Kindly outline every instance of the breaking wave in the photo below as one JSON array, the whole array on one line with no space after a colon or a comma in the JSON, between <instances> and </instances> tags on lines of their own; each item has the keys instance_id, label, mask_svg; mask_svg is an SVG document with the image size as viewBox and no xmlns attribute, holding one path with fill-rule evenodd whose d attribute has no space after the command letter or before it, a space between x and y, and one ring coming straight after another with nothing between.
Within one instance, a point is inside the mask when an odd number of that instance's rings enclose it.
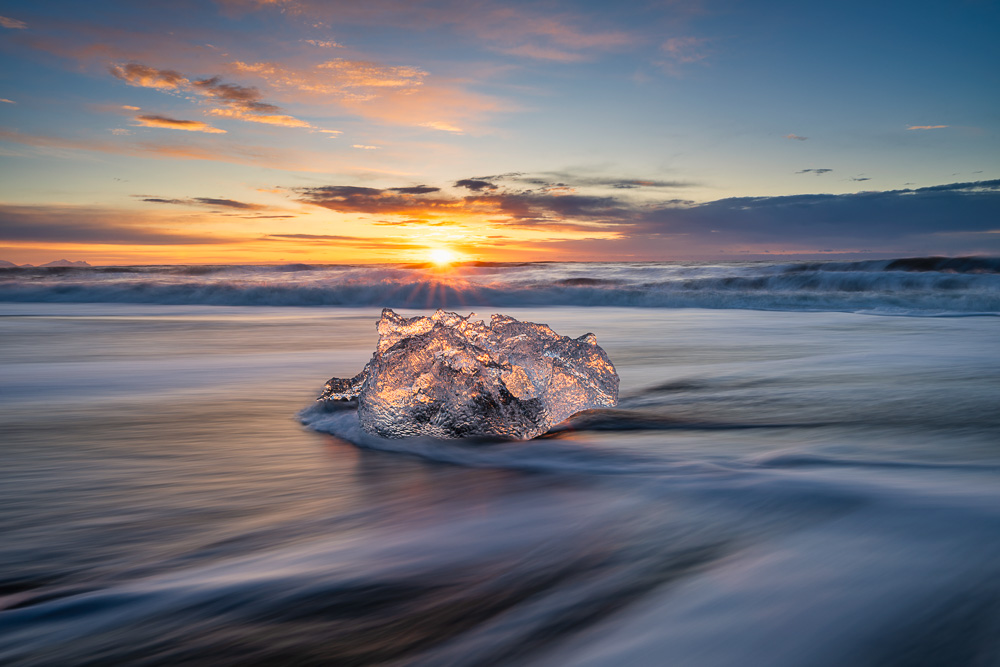
<instances>
[{"instance_id":1,"label":"breaking wave","mask_svg":"<svg viewBox=\"0 0 1000 667\"><path fill-rule=\"evenodd\" d=\"M716 308L866 312L907 315L939 315L1000 314L1000 257L922 257L848 262L613 263L470 263L443 270L426 265L342 265L77 267L0 269L0 302L90 302L254 306L363 306L409 308L441 308L548 306L620 306L662 308Z\"/></svg>"}]
</instances>

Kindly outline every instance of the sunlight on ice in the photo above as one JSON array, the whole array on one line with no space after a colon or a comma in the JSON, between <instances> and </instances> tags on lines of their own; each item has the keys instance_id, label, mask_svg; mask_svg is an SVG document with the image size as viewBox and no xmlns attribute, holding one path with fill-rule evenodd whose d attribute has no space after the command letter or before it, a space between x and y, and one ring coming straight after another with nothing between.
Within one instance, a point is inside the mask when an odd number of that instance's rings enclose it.
<instances>
[{"instance_id":1,"label":"sunlight on ice","mask_svg":"<svg viewBox=\"0 0 1000 667\"><path fill-rule=\"evenodd\" d=\"M508 316L493 314L490 324L440 310L430 317L404 318L385 308L376 327L380 336L376 352L363 371L353 378L329 380L319 402L358 399L360 424L370 433L392 438L426 435L447 439L483 435L526 440L547 432L553 425L582 410L616 406L620 381L614 367L592 333L574 339L557 334L546 325L519 321Z\"/></svg>"}]
</instances>

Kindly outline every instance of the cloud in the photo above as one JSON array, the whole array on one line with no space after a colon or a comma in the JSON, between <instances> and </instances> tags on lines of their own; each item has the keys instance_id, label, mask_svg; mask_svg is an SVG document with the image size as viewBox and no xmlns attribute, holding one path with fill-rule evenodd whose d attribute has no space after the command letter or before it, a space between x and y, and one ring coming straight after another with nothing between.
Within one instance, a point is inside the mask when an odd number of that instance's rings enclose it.
<instances>
[{"instance_id":1,"label":"cloud","mask_svg":"<svg viewBox=\"0 0 1000 667\"><path fill-rule=\"evenodd\" d=\"M820 175L834 171L833 169L827 168L809 168L794 172L798 174L812 173L818 175Z\"/></svg>"},{"instance_id":2,"label":"cloud","mask_svg":"<svg viewBox=\"0 0 1000 667\"><path fill-rule=\"evenodd\" d=\"M735 197L688 206L664 206L642 213L636 223L634 232L682 234L705 241L712 229L731 245L762 243L803 249L876 247L892 251L942 252L949 236L959 234L983 234L994 228L1000 215L1000 180L947 184L922 188L887 191L868 191L841 195L813 194L770 197Z\"/></svg>"},{"instance_id":3,"label":"cloud","mask_svg":"<svg viewBox=\"0 0 1000 667\"><path fill-rule=\"evenodd\" d=\"M575 173L571 171L553 171L537 174L525 174L521 173L509 174L482 180L508 179L527 184L550 188L555 187L564 187L570 184L577 187L593 187L618 189L669 188L692 187L694 183L687 181L668 181L657 179L596 176L588 176Z\"/></svg>"},{"instance_id":4,"label":"cloud","mask_svg":"<svg viewBox=\"0 0 1000 667\"><path fill-rule=\"evenodd\" d=\"M344 48L343 45L331 40L320 40L310 39L304 41L307 43L318 47L325 48Z\"/></svg>"},{"instance_id":5,"label":"cloud","mask_svg":"<svg viewBox=\"0 0 1000 667\"><path fill-rule=\"evenodd\" d=\"M171 199L155 197L149 197L138 195L144 202L170 204L192 206L201 206L215 208L222 207L243 210L263 210L268 208L267 206L228 199L220 198L210 198L200 197L185 199Z\"/></svg>"},{"instance_id":6,"label":"cloud","mask_svg":"<svg viewBox=\"0 0 1000 667\"><path fill-rule=\"evenodd\" d=\"M0 140L34 147L40 151L61 157L74 156L69 151L88 151L151 158L217 161L245 165L252 165L294 171L327 172L344 167L342 163L332 161L324 153L312 153L219 141L214 138L204 137L191 144L181 143L175 140L170 143L108 141L89 139L75 139L56 136L23 134L19 132L0 129Z\"/></svg>"},{"instance_id":7,"label":"cloud","mask_svg":"<svg viewBox=\"0 0 1000 667\"><path fill-rule=\"evenodd\" d=\"M425 186L388 188L384 189L356 186L330 186L295 188L300 201L343 213L404 216L410 220L418 219L429 225L442 217L467 216L488 217L493 224L526 228L543 228L551 230L592 229L601 224L613 228L627 218L629 205L610 197L584 195L568 192L510 190L472 179L464 179L467 184L459 186L472 190L472 194L464 196L440 195L440 188Z\"/></svg>"},{"instance_id":8,"label":"cloud","mask_svg":"<svg viewBox=\"0 0 1000 667\"><path fill-rule=\"evenodd\" d=\"M324 106L337 105L349 113L381 122L453 133L471 132L482 125L487 115L494 112L512 110L513 106L494 97L468 90L468 81L432 77L426 70L410 65L389 65L367 60L340 59L326 61L315 65L297 66L274 62L255 62L235 61L230 65L240 77L249 78L278 93L292 98L297 102Z\"/></svg>"},{"instance_id":9,"label":"cloud","mask_svg":"<svg viewBox=\"0 0 1000 667\"><path fill-rule=\"evenodd\" d=\"M318 244L344 246L358 249L384 251L409 250L422 250L429 248L427 244L415 242L411 239L400 237L357 237L338 235L306 234L274 234L265 236L260 240L269 241L304 242Z\"/></svg>"},{"instance_id":10,"label":"cloud","mask_svg":"<svg viewBox=\"0 0 1000 667\"><path fill-rule=\"evenodd\" d=\"M339 59L333 59L308 68L297 68L270 62L251 63L236 61L231 64L238 72L255 75L274 88L298 91L360 101L370 100L382 91L389 89L411 90L422 85L427 73L419 68L408 66L388 66L370 61Z\"/></svg>"},{"instance_id":11,"label":"cloud","mask_svg":"<svg viewBox=\"0 0 1000 667\"><path fill-rule=\"evenodd\" d=\"M926 125L920 126L912 125L905 128L908 130L926 130L941 129L948 128L948 125Z\"/></svg>"},{"instance_id":12,"label":"cloud","mask_svg":"<svg viewBox=\"0 0 1000 667\"><path fill-rule=\"evenodd\" d=\"M232 11L275 10L297 18L306 17L314 21L336 25L355 24L383 27L390 26L411 30L447 27L460 39L472 40L494 51L543 60L567 62L593 57L597 53L632 47L638 40L636 35L627 31L608 28L606 22L592 18L580 11L566 12L544 11L538 8L518 7L510 3L473 3L451 0L432 3L419 3L406 0L384 0L362 3L332 3L326 0L217 0Z\"/></svg>"},{"instance_id":13,"label":"cloud","mask_svg":"<svg viewBox=\"0 0 1000 667\"><path fill-rule=\"evenodd\" d=\"M389 191L396 192L403 194L412 194L414 195L427 194L440 191L442 188L422 185L417 186L389 188Z\"/></svg>"},{"instance_id":14,"label":"cloud","mask_svg":"<svg viewBox=\"0 0 1000 667\"><path fill-rule=\"evenodd\" d=\"M869 177L865 177L861 176L863 177L851 177L849 180L857 182L861 182L871 180L871 178Z\"/></svg>"},{"instance_id":15,"label":"cloud","mask_svg":"<svg viewBox=\"0 0 1000 667\"><path fill-rule=\"evenodd\" d=\"M109 66L111 74L132 86L158 89L166 91L183 91L193 93L220 106L209 110L210 115L244 121L289 127L312 128L310 123L289 115L279 113L280 107L263 101L261 92L255 87L223 82L219 76L193 80L174 70L163 70L136 63ZM225 132L214 128L197 130L208 132ZM175 129L192 129L175 126Z\"/></svg>"},{"instance_id":16,"label":"cloud","mask_svg":"<svg viewBox=\"0 0 1000 667\"><path fill-rule=\"evenodd\" d=\"M139 115L134 118L138 122L139 126L170 129L220 134L226 133L226 130L213 127L200 121L173 119L168 117L157 115Z\"/></svg>"},{"instance_id":17,"label":"cloud","mask_svg":"<svg viewBox=\"0 0 1000 667\"><path fill-rule=\"evenodd\" d=\"M333 185L328 186L296 188L292 190L299 196L300 201L344 213L363 213L386 215L400 215L411 217L433 210L450 209L460 209L461 200L451 197L428 197L424 195L437 193L440 188L429 188L425 186L391 188L385 189L356 186Z\"/></svg>"},{"instance_id":18,"label":"cloud","mask_svg":"<svg viewBox=\"0 0 1000 667\"><path fill-rule=\"evenodd\" d=\"M708 39L690 36L670 38L661 44L660 51L666 59L655 61L664 71L673 76L680 76L682 72L682 66L698 63L705 64L710 53L706 46Z\"/></svg>"},{"instance_id":19,"label":"cloud","mask_svg":"<svg viewBox=\"0 0 1000 667\"><path fill-rule=\"evenodd\" d=\"M679 63L689 64L699 62L707 58L708 54L703 48L708 39L689 36L685 37L670 38L661 45L661 50L675 61Z\"/></svg>"},{"instance_id":20,"label":"cloud","mask_svg":"<svg viewBox=\"0 0 1000 667\"><path fill-rule=\"evenodd\" d=\"M351 147L358 149L367 150L378 150L380 147L372 145L355 144Z\"/></svg>"},{"instance_id":21,"label":"cloud","mask_svg":"<svg viewBox=\"0 0 1000 667\"><path fill-rule=\"evenodd\" d=\"M135 63L129 63L121 65L113 65L109 67L109 72L114 76L132 86L168 90L175 90L187 87L191 83L188 79L175 70L162 70Z\"/></svg>"},{"instance_id":22,"label":"cloud","mask_svg":"<svg viewBox=\"0 0 1000 667\"><path fill-rule=\"evenodd\" d=\"M213 109L209 113L214 116L241 120L251 122L288 127L313 128L310 123L288 115L274 114L262 114L245 111L241 109Z\"/></svg>"},{"instance_id":23,"label":"cloud","mask_svg":"<svg viewBox=\"0 0 1000 667\"><path fill-rule=\"evenodd\" d=\"M523 44L516 46L495 48L495 50L505 54L518 56L541 60L546 60L565 63L578 62L584 61L589 59L586 54L553 47L547 47L534 44Z\"/></svg>"},{"instance_id":24,"label":"cloud","mask_svg":"<svg viewBox=\"0 0 1000 667\"><path fill-rule=\"evenodd\" d=\"M156 224L166 223L152 219L137 219L135 212L116 209L80 206L12 206L0 205L0 241L11 242L43 242L112 244L117 245L180 245L228 243L235 239L225 237L177 232L170 229L157 229Z\"/></svg>"},{"instance_id":25,"label":"cloud","mask_svg":"<svg viewBox=\"0 0 1000 667\"><path fill-rule=\"evenodd\" d=\"M249 113L273 113L279 110L277 106L261 101L261 94L257 88L234 84L222 83L220 77L216 76L210 78L193 81L191 84L196 92L213 99L227 106Z\"/></svg>"},{"instance_id":26,"label":"cloud","mask_svg":"<svg viewBox=\"0 0 1000 667\"><path fill-rule=\"evenodd\" d=\"M15 104L16 104L16 102L12 100L4 98L0 98L0 103Z\"/></svg>"},{"instance_id":27,"label":"cloud","mask_svg":"<svg viewBox=\"0 0 1000 667\"><path fill-rule=\"evenodd\" d=\"M791 140L804 141L808 140L808 137L796 135L797 134L788 134L783 137Z\"/></svg>"},{"instance_id":28,"label":"cloud","mask_svg":"<svg viewBox=\"0 0 1000 667\"><path fill-rule=\"evenodd\" d=\"M447 132L459 134L463 133L462 129L452 124L441 121L430 121L428 122L420 123L420 126Z\"/></svg>"},{"instance_id":29,"label":"cloud","mask_svg":"<svg viewBox=\"0 0 1000 667\"><path fill-rule=\"evenodd\" d=\"M28 24L23 21L3 16L0 16L0 26L9 29L26 29Z\"/></svg>"},{"instance_id":30,"label":"cloud","mask_svg":"<svg viewBox=\"0 0 1000 667\"><path fill-rule=\"evenodd\" d=\"M354 186L329 186L292 189L299 201L342 213L379 216L373 224L383 226L471 226L480 231L499 228L520 229L552 234L553 243L561 235L605 239L588 250L652 259L673 256L714 256L751 249L811 253L826 249L845 251L871 247L886 252L941 252L951 249L968 252L991 242L1000 250L1000 238L989 240L1000 214L1000 180L951 184L884 192L870 191L839 195L815 194L768 197L737 197L699 203L675 199L637 202L619 195L560 194L543 190L522 190L505 187L499 177L457 180L454 185L471 193L458 197L423 185L415 188L377 188Z\"/></svg>"},{"instance_id":31,"label":"cloud","mask_svg":"<svg viewBox=\"0 0 1000 667\"><path fill-rule=\"evenodd\" d=\"M466 188L475 192L478 192L484 190L494 190L498 188L498 186L488 180L466 179L455 181L454 187Z\"/></svg>"}]
</instances>

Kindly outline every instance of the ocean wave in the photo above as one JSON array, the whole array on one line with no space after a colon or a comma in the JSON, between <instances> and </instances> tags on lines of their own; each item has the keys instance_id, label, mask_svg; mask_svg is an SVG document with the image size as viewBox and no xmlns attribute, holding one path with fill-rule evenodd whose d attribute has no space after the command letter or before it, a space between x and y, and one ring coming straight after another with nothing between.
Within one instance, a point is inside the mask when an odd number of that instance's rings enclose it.
<instances>
[{"instance_id":1,"label":"ocean wave","mask_svg":"<svg viewBox=\"0 0 1000 667\"><path fill-rule=\"evenodd\" d=\"M420 265L370 265L194 266L23 268L0 270L0 302L91 302L252 306L335 306L460 309L478 307L590 306L835 311L906 315L1000 314L1000 258L978 257L951 258L929 257L855 262L790 263L774 262L688 263L472 263L444 271Z\"/></svg>"}]
</instances>

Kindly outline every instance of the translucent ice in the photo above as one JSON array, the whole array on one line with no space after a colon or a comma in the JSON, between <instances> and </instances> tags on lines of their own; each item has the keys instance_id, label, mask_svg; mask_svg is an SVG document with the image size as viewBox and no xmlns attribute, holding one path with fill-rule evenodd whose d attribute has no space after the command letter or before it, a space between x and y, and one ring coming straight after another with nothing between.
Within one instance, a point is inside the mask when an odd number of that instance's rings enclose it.
<instances>
[{"instance_id":1,"label":"translucent ice","mask_svg":"<svg viewBox=\"0 0 1000 667\"><path fill-rule=\"evenodd\" d=\"M526 440L547 432L555 424L582 410L617 405L619 379L614 367L592 333L573 339L558 335L546 325L524 322L502 315L493 315L490 324L440 310L430 317L403 318L386 308L376 326L380 337L376 351L364 370L352 379L331 378L318 401L357 399L360 424L369 433L392 438L422 435L438 437L495 436Z\"/></svg>"}]
</instances>

